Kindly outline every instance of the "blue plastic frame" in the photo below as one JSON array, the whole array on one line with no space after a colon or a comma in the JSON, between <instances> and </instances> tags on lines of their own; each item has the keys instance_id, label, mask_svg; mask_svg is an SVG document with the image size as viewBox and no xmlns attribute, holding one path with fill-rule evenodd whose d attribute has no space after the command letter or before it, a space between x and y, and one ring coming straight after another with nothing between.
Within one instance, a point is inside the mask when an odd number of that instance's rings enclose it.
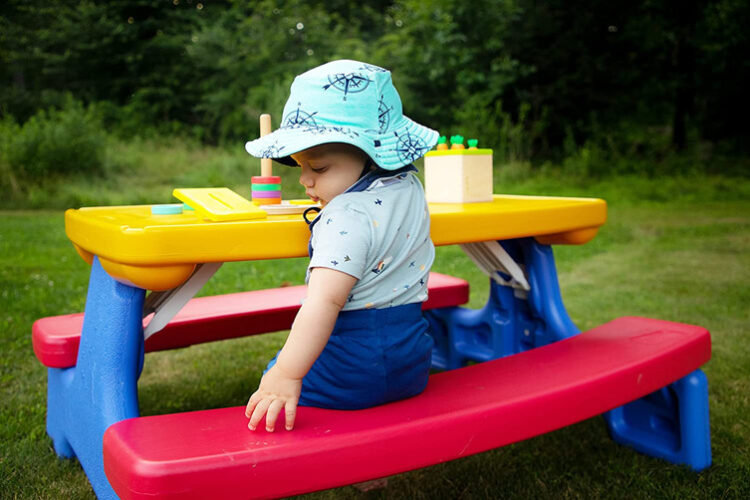
<instances>
[{"instance_id":1,"label":"blue plastic frame","mask_svg":"<svg viewBox=\"0 0 750 500\"><path fill-rule=\"evenodd\" d=\"M538 243L532 237L498 242L525 270L531 291L525 292L490 280L490 295L484 307L477 310L461 307L452 307L427 311L425 315L436 344L433 354L433 368L442 370L459 368L470 362L481 362L517 353L554 342L580 333L566 312L560 292L552 248ZM707 385L706 377L700 369L649 395L604 414L610 434L616 442L629 446L643 453L679 464L686 464L695 470L702 470L711 464L710 436Z\"/></svg>"},{"instance_id":2,"label":"blue plastic frame","mask_svg":"<svg viewBox=\"0 0 750 500\"><path fill-rule=\"evenodd\" d=\"M77 457L99 499L117 498L107 479L103 469L102 442L105 430L112 424L124 419L139 416L137 393L137 380L143 365L142 311L145 294L144 290L118 283L107 274L95 257L92 267L81 337L76 366L64 369L48 368L48 394L47 431L52 439L57 454L67 458Z\"/></svg>"},{"instance_id":3,"label":"blue plastic frame","mask_svg":"<svg viewBox=\"0 0 750 500\"><path fill-rule=\"evenodd\" d=\"M617 442L635 449L642 453L661 458L673 463L686 464L695 470L699 471L711 466L711 457L707 377L702 370L698 369L668 386L635 401L605 413L604 417L611 437Z\"/></svg>"},{"instance_id":4,"label":"blue plastic frame","mask_svg":"<svg viewBox=\"0 0 750 500\"><path fill-rule=\"evenodd\" d=\"M96 257L92 266L77 365L66 369L48 368L47 431L59 456L78 458L99 498L117 498L103 471L102 440L107 427L121 420L138 416L137 381L143 366L144 346L142 331L142 314L145 290L118 283L107 274ZM499 242L503 247L525 270L531 289L527 292L490 281L490 296L485 306L478 311L457 306L425 312L437 344L433 356L433 367L441 369L459 368L469 362L481 362L539 347L580 333L566 312L562 301L551 247L537 243L532 237ZM644 453L701 470L711 465L710 437L707 380L701 369L696 371L645 397L605 413L604 417L614 440Z\"/></svg>"},{"instance_id":5,"label":"blue plastic frame","mask_svg":"<svg viewBox=\"0 0 750 500\"><path fill-rule=\"evenodd\" d=\"M551 246L537 244L533 237L499 242L512 258L525 269L530 288L528 293L490 281L490 295L488 301L482 309L476 310L460 307L453 307L428 311L426 315L436 342L436 348L433 352L433 367L439 369L454 369L465 365L467 361L480 362L513 354L537 347L578 334L578 329L568 315L562 301Z\"/></svg>"}]
</instances>

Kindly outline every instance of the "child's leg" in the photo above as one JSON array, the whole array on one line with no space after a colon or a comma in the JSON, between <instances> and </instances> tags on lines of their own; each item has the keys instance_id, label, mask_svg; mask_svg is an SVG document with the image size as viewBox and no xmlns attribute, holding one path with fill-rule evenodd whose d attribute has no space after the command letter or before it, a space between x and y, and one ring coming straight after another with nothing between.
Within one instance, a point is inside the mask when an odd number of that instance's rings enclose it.
<instances>
[{"instance_id":1,"label":"child's leg","mask_svg":"<svg viewBox=\"0 0 750 500\"><path fill-rule=\"evenodd\" d=\"M421 315L421 303L384 309L341 312L329 341L321 354L303 380L302 390L299 405L348 410L366 408L416 395L424 390L430 369L433 340L426 332L428 324ZM268 364L266 371L277 361L275 356Z\"/></svg>"},{"instance_id":2,"label":"child's leg","mask_svg":"<svg viewBox=\"0 0 750 500\"><path fill-rule=\"evenodd\" d=\"M385 384L385 374L382 368L382 349L373 349L361 340L332 335L321 354L303 380L299 405L333 409L353 410L375 406L384 402ZM278 354L267 365L266 371L275 364Z\"/></svg>"},{"instance_id":3,"label":"child's leg","mask_svg":"<svg viewBox=\"0 0 750 500\"><path fill-rule=\"evenodd\" d=\"M419 320L412 323L396 334L388 336L389 343L384 350L384 361L387 369L386 384L386 401L394 401L414 396L421 393L426 387L431 366L431 355L434 344L434 340L427 332L429 324L420 314Z\"/></svg>"}]
</instances>

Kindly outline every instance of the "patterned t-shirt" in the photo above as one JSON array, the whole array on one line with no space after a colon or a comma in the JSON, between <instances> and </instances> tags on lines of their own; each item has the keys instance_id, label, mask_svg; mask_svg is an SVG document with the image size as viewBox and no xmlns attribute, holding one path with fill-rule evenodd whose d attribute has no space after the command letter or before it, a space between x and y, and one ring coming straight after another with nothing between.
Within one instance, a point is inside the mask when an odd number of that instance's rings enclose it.
<instances>
[{"instance_id":1,"label":"patterned t-shirt","mask_svg":"<svg viewBox=\"0 0 750 500\"><path fill-rule=\"evenodd\" d=\"M417 177L410 171L391 176L378 178L362 191L342 193L334 198L320 213L312 231L312 255L306 277L307 282L312 268L323 267L344 272L358 279L343 310L389 307L425 301L427 297L427 277L436 252L429 236L430 220L422 186Z\"/></svg>"}]
</instances>

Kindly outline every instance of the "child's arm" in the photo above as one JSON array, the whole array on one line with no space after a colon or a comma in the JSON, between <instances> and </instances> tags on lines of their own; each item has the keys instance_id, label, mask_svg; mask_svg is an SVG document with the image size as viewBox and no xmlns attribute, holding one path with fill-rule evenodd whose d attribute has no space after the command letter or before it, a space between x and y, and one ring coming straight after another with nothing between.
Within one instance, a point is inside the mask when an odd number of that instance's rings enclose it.
<instances>
[{"instance_id":1,"label":"child's arm","mask_svg":"<svg viewBox=\"0 0 750 500\"><path fill-rule=\"evenodd\" d=\"M281 409L285 409L286 430L291 430L295 421L297 403L300 396L302 380L324 348L331 334L339 312L345 304L348 296L357 279L346 273L326 268L319 267L311 269L307 297L297 314L286 342L278 356L275 364L262 378L257 391L250 397L245 413L249 420L249 429L254 430L262 418L266 414L266 430L272 432Z\"/></svg>"}]
</instances>

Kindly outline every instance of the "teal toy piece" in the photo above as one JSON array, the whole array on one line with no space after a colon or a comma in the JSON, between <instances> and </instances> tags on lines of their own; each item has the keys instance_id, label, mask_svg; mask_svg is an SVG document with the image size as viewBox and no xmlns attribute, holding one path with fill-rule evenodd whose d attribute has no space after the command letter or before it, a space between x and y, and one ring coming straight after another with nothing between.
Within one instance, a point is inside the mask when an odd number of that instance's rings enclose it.
<instances>
[{"instance_id":1,"label":"teal toy piece","mask_svg":"<svg viewBox=\"0 0 750 500\"><path fill-rule=\"evenodd\" d=\"M170 215L181 214L183 210L183 204L163 204L159 205L151 205L151 213L154 215Z\"/></svg>"}]
</instances>

